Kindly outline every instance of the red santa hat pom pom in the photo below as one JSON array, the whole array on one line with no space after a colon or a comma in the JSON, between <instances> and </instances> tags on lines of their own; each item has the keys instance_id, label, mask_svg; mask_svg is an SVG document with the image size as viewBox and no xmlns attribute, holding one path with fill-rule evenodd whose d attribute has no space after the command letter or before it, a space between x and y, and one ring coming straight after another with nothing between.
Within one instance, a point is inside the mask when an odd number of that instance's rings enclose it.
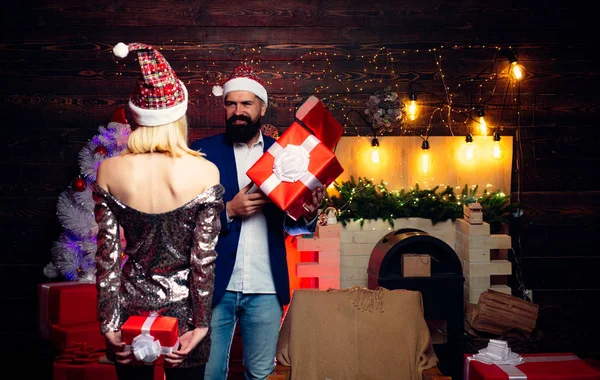
<instances>
[{"instance_id":1,"label":"red santa hat pom pom","mask_svg":"<svg viewBox=\"0 0 600 380\"><path fill-rule=\"evenodd\" d=\"M216 85L218 86L213 86L212 91L213 95L218 96L222 96L223 94L223 87Z\"/></svg>"},{"instance_id":2,"label":"red santa hat pom pom","mask_svg":"<svg viewBox=\"0 0 600 380\"><path fill-rule=\"evenodd\" d=\"M114 55L120 58L124 58L127 57L129 50L128 46L125 44L121 42L118 43L118 44L114 46L113 51Z\"/></svg>"}]
</instances>

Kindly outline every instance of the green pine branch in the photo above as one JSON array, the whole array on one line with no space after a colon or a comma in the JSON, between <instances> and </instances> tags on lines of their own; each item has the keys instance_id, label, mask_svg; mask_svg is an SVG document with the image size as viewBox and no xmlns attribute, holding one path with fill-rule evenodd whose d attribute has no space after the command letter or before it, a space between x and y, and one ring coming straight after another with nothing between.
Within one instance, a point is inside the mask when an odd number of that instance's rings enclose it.
<instances>
[{"instance_id":1,"label":"green pine branch","mask_svg":"<svg viewBox=\"0 0 600 380\"><path fill-rule=\"evenodd\" d=\"M491 233L498 232L502 224L508 224L514 213L518 208L517 204L510 202L510 196L505 195L502 191L489 192L485 189L480 197L478 193L478 186L464 186L460 195L456 194L453 187L447 186L443 189L436 187L429 189L421 189L417 183L411 190L389 191L383 181L377 184L367 178L359 177L357 182L352 176L349 181L333 184L340 195L326 196L324 201L325 205L335 207L338 211L337 219L344 226L350 221L359 221L362 227L365 220L373 220L382 219L394 227L394 219L401 218L417 217L431 219L433 224L450 219L454 220L463 217L463 205L478 202L482 205L484 221L490 224Z\"/></svg>"}]
</instances>

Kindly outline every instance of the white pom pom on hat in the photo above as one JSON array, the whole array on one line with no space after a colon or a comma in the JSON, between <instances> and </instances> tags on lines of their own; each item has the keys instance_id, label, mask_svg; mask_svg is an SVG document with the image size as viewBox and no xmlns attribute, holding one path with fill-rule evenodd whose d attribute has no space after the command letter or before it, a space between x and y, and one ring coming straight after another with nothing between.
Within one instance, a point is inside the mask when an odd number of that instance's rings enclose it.
<instances>
[{"instance_id":1,"label":"white pom pom on hat","mask_svg":"<svg viewBox=\"0 0 600 380\"><path fill-rule=\"evenodd\" d=\"M129 52L129 47L125 44L121 42L118 43L118 44L114 46L113 51L114 55L120 58L126 58Z\"/></svg>"},{"instance_id":2,"label":"white pom pom on hat","mask_svg":"<svg viewBox=\"0 0 600 380\"><path fill-rule=\"evenodd\" d=\"M213 95L218 96L222 96L223 94L223 87L216 85L217 86L213 86L212 91Z\"/></svg>"}]
</instances>

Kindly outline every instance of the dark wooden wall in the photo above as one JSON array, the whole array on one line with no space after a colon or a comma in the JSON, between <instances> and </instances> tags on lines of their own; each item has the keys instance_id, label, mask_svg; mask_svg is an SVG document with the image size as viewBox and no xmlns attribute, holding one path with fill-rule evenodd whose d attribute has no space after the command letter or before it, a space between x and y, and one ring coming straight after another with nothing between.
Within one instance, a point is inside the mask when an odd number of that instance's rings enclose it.
<instances>
[{"instance_id":1,"label":"dark wooden wall","mask_svg":"<svg viewBox=\"0 0 600 380\"><path fill-rule=\"evenodd\" d=\"M46 281L41 268L50 261L50 247L61 231L55 215L57 197L78 173L77 154L118 105L124 104L139 70L133 59L116 61L111 52L116 42L142 42L163 48L163 53L190 90L192 104L189 111L192 139L219 132L224 122L219 102L208 93L217 78L228 75L241 60L253 61L269 80L270 105L265 120L283 129L292 122L293 109L317 89L340 122L350 107L362 111L367 96L385 85L392 85L405 97L411 82L429 113L445 96L439 69L431 49L442 55L442 71L457 107L474 105L480 97L488 102L486 115L502 124L501 134L515 136L515 156L512 195L526 213L511 230L516 254L511 257L541 309L539 323L544 335L542 351L573 351L586 356L598 356L600 281L600 261L598 217L600 194L597 187L600 158L598 122L598 59L594 57L598 24L592 7L573 2L412 0L367 2L354 0L310 1L123 1L58 0L3 2L0 82L0 142L0 224L1 232L0 287L2 357L33 363L41 346L36 335L36 284ZM493 59L496 47L514 46L528 73L518 89L506 81L506 59ZM465 115L457 115L451 129L457 135L466 135ZM435 118L430 135L450 135L450 130ZM359 118L349 118L359 128L347 127L347 134L366 133ZM394 61L394 70L382 68L387 52ZM378 67L367 62L379 51ZM413 126L417 133L425 133L424 123Z\"/></svg>"}]
</instances>

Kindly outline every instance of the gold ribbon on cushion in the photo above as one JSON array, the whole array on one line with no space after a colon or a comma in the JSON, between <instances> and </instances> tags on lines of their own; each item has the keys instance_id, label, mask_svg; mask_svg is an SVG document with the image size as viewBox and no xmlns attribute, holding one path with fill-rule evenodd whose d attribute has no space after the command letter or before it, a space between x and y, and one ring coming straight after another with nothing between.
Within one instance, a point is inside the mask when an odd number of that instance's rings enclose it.
<instances>
[{"instance_id":1,"label":"gold ribbon on cushion","mask_svg":"<svg viewBox=\"0 0 600 380\"><path fill-rule=\"evenodd\" d=\"M508 375L510 380L526 380L528 376L517 367L519 365L490 363L482 361L470 356L466 360L464 371L464 379L469 380L470 364L473 361L477 361L489 365L496 365ZM523 357L523 363L526 362L532 363L537 362L555 362L579 360L581 359L575 355L557 355L555 356L543 356Z\"/></svg>"},{"instance_id":2,"label":"gold ribbon on cushion","mask_svg":"<svg viewBox=\"0 0 600 380\"><path fill-rule=\"evenodd\" d=\"M266 151L274 157L273 172L260 186L261 191L267 196L282 182L295 182L299 181L312 191L318 187L322 187L321 183L308 169L311 151L321 142L313 135L309 135L301 145L287 144L285 148L276 142Z\"/></svg>"}]
</instances>

